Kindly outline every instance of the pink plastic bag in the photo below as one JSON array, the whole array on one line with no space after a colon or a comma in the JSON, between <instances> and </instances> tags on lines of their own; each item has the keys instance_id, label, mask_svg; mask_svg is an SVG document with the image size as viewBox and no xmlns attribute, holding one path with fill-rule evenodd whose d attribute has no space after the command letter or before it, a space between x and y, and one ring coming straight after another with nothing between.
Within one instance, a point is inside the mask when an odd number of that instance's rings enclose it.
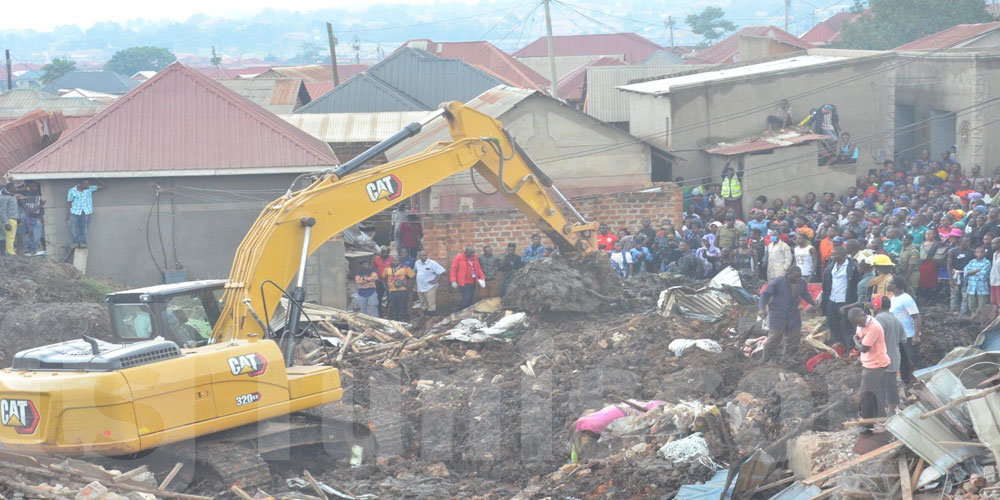
<instances>
[{"instance_id":1,"label":"pink plastic bag","mask_svg":"<svg viewBox=\"0 0 1000 500\"><path fill-rule=\"evenodd\" d=\"M627 415L637 415L641 414L637 409L625 404L609 406L591 414L581 417L576 421L575 426L576 432L589 431L600 435L606 427L614 421ZM638 405L645 407L647 411L666 403L662 401L632 401Z\"/></svg>"}]
</instances>

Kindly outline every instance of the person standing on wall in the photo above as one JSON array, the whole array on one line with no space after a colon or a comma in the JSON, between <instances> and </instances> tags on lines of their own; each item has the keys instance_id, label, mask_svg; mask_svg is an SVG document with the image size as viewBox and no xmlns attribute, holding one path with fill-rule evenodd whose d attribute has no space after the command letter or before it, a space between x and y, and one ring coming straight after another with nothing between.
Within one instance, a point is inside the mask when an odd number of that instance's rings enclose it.
<instances>
[{"instance_id":1,"label":"person standing on wall","mask_svg":"<svg viewBox=\"0 0 1000 500\"><path fill-rule=\"evenodd\" d=\"M14 195L14 184L11 182L0 188L0 226L3 230L5 239L5 249L6 255L15 256L15 242L17 231L18 208L17 201Z\"/></svg>"},{"instance_id":2,"label":"person standing on wall","mask_svg":"<svg viewBox=\"0 0 1000 500\"><path fill-rule=\"evenodd\" d=\"M724 201L725 210L734 214L736 218L743 219L742 200L742 189L741 182L734 169L727 165L722 171L721 195Z\"/></svg>"},{"instance_id":3,"label":"person standing on wall","mask_svg":"<svg viewBox=\"0 0 1000 500\"><path fill-rule=\"evenodd\" d=\"M104 188L104 183L99 181L97 186L90 186L89 181L85 180L69 189L67 196L67 218L74 245L78 248L86 249L88 230L94 208L92 194Z\"/></svg>"}]
</instances>

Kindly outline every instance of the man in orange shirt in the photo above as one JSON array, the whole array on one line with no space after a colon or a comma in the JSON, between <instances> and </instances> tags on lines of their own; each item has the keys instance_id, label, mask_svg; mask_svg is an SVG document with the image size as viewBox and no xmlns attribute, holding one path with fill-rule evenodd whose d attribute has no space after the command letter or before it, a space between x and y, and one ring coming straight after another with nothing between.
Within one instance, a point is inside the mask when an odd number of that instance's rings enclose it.
<instances>
[{"instance_id":1,"label":"man in orange shirt","mask_svg":"<svg viewBox=\"0 0 1000 500\"><path fill-rule=\"evenodd\" d=\"M835 245L834 242L834 238L840 236L839 228L831 227L826 230L826 237L821 240L818 245L820 257L820 269L825 269L826 262L832 254L832 250Z\"/></svg>"},{"instance_id":2,"label":"man in orange shirt","mask_svg":"<svg viewBox=\"0 0 1000 500\"><path fill-rule=\"evenodd\" d=\"M857 327L857 332L854 338L855 345L860 353L859 359L862 365L862 376L859 390L860 410L861 418L885 417L885 368L890 365L891 361L888 355L884 331L881 325L861 309L856 307L851 309L848 313L848 320ZM869 425L860 435L869 436L873 433Z\"/></svg>"}]
</instances>

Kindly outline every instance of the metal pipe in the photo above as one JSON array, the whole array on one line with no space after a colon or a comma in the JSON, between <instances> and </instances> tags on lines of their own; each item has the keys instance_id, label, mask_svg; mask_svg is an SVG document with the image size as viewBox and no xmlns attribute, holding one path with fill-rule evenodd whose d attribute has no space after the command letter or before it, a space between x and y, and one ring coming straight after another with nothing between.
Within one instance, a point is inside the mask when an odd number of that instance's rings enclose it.
<instances>
[{"instance_id":1,"label":"metal pipe","mask_svg":"<svg viewBox=\"0 0 1000 500\"><path fill-rule=\"evenodd\" d=\"M316 222L313 218L312 224L306 225L304 229L305 229L304 237L296 286L298 289L303 287L306 265L309 252L309 248L312 226ZM305 222L303 222L304 226Z\"/></svg>"},{"instance_id":2,"label":"metal pipe","mask_svg":"<svg viewBox=\"0 0 1000 500\"><path fill-rule=\"evenodd\" d=\"M420 132L423 127L433 120L443 115L446 111L442 108L435 111L424 118L421 121L408 124L404 128L370 148L346 163L338 167L333 170L334 178L334 182L356 170L379 154L384 152L396 145Z\"/></svg>"},{"instance_id":3,"label":"metal pipe","mask_svg":"<svg viewBox=\"0 0 1000 500\"><path fill-rule=\"evenodd\" d=\"M557 196L561 200L565 203L571 213L577 218L580 223L584 224L588 223L586 219L580 214L570 202L559 190L555 185L550 185L549 187Z\"/></svg>"},{"instance_id":4,"label":"metal pipe","mask_svg":"<svg viewBox=\"0 0 1000 500\"><path fill-rule=\"evenodd\" d=\"M273 333L268 325L266 325L253 308L251 304L251 300L247 297L243 302L251 316L258 324L261 328L263 333L269 337L273 337Z\"/></svg>"}]
</instances>

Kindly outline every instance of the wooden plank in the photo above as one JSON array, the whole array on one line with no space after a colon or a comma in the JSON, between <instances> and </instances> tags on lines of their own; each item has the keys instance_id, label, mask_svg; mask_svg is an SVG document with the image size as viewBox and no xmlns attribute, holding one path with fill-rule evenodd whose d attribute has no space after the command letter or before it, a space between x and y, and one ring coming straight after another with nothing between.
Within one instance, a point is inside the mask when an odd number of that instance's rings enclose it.
<instances>
[{"instance_id":1,"label":"wooden plank","mask_svg":"<svg viewBox=\"0 0 1000 500\"><path fill-rule=\"evenodd\" d=\"M836 492L840 491L840 485L835 487L824 490L820 493L809 498L808 500L822 500L827 498Z\"/></svg>"},{"instance_id":2,"label":"wooden plank","mask_svg":"<svg viewBox=\"0 0 1000 500\"><path fill-rule=\"evenodd\" d=\"M898 458L898 463L902 496L902 500L913 500L912 489L910 482L910 473L908 464L905 455L900 455Z\"/></svg>"},{"instance_id":3,"label":"wooden plank","mask_svg":"<svg viewBox=\"0 0 1000 500\"><path fill-rule=\"evenodd\" d=\"M920 458L911 476L911 489L917 489L919 478L923 471L926 465L926 463L923 458Z\"/></svg>"},{"instance_id":4,"label":"wooden plank","mask_svg":"<svg viewBox=\"0 0 1000 500\"><path fill-rule=\"evenodd\" d=\"M304 477L313 489L319 496L323 500L328 500L328 497L308 470L303 470L303 475Z\"/></svg>"},{"instance_id":5,"label":"wooden plank","mask_svg":"<svg viewBox=\"0 0 1000 500\"><path fill-rule=\"evenodd\" d=\"M813 485L825 480L855 466L881 456L895 451L903 446L903 442L897 441L885 445L870 452L847 461L820 473L812 476L802 481L804 485Z\"/></svg>"},{"instance_id":6,"label":"wooden plank","mask_svg":"<svg viewBox=\"0 0 1000 500\"><path fill-rule=\"evenodd\" d=\"M158 490L162 491L166 489L183 467L183 463L177 462L170 472L157 488Z\"/></svg>"},{"instance_id":7,"label":"wooden plank","mask_svg":"<svg viewBox=\"0 0 1000 500\"><path fill-rule=\"evenodd\" d=\"M147 465L141 465L141 466L124 473L113 478L114 482L118 483L129 480L140 474L144 473L148 471Z\"/></svg>"},{"instance_id":8,"label":"wooden plank","mask_svg":"<svg viewBox=\"0 0 1000 500\"><path fill-rule=\"evenodd\" d=\"M239 497L244 500L254 500L253 498L238 486L234 484L230 487L230 491Z\"/></svg>"}]
</instances>

